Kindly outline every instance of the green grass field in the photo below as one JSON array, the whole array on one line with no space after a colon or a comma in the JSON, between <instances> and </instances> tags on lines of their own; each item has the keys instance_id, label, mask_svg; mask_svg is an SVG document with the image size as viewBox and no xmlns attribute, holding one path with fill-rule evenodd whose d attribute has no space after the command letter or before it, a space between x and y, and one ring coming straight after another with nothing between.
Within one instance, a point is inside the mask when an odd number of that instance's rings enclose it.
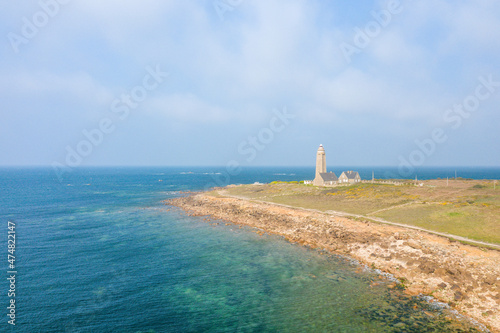
<instances>
[{"instance_id":1,"label":"green grass field","mask_svg":"<svg viewBox=\"0 0 500 333\"><path fill-rule=\"evenodd\" d=\"M378 184L364 183L348 186L326 187L317 187L309 185L284 183L274 183L263 185L244 185L227 188L227 194L252 199L323 211L331 210L374 217L379 217L388 221L412 225L435 231L447 233L485 242L500 244L500 188L493 189L493 181L467 180L452 180L448 182L444 180L431 180L422 182L424 186Z\"/></svg>"}]
</instances>

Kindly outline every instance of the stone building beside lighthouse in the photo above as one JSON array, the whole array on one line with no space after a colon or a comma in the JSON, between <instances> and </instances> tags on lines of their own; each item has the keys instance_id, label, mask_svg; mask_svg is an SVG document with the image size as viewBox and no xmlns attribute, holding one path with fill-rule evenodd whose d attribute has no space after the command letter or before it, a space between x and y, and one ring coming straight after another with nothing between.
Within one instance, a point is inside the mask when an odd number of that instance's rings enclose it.
<instances>
[{"instance_id":1,"label":"stone building beside lighthouse","mask_svg":"<svg viewBox=\"0 0 500 333\"><path fill-rule=\"evenodd\" d=\"M323 145L320 145L317 151L316 160L316 173L315 178L313 181L313 185L318 186L323 186L334 185L338 183L338 179L334 172L327 172L326 163L326 156L325 151Z\"/></svg>"},{"instance_id":2,"label":"stone building beside lighthouse","mask_svg":"<svg viewBox=\"0 0 500 333\"><path fill-rule=\"evenodd\" d=\"M352 184L356 183L361 182L361 178L358 172L354 171L344 171L339 177L338 182L342 184L343 183L347 183Z\"/></svg>"}]
</instances>

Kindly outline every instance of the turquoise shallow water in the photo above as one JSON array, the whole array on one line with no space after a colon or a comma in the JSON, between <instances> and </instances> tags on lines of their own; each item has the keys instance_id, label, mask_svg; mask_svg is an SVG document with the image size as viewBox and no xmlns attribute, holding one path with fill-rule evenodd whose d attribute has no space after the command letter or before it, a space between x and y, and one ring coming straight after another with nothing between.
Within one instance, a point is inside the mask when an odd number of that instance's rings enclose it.
<instances>
[{"instance_id":1,"label":"turquoise shallow water","mask_svg":"<svg viewBox=\"0 0 500 333\"><path fill-rule=\"evenodd\" d=\"M348 259L289 243L281 237L257 234L254 230L218 221L207 222L202 218L188 216L178 209L163 205L162 200L182 195L179 191L200 190L218 174L217 169L143 168L139 169L82 169L66 175L60 183L50 169L0 169L1 194L0 198L1 244L7 245L7 221L16 222L16 327L7 324L7 309L0 324L0 331L31 332L403 332L468 332L473 329L465 323L450 323L446 318L449 314L420 299L405 296L401 291L387 289L388 280ZM267 168L244 171L236 180L245 183L303 177L304 169L277 170ZM8 284L4 282L1 301L5 309L9 301L7 294ZM7 274L7 259L0 263L2 271Z\"/></svg>"}]
</instances>

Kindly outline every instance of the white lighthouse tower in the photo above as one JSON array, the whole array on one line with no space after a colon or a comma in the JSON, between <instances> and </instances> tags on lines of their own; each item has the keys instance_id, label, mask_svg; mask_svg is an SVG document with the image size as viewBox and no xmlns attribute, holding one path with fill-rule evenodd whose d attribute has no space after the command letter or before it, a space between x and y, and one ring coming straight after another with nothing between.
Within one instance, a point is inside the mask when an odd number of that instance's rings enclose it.
<instances>
[{"instance_id":1,"label":"white lighthouse tower","mask_svg":"<svg viewBox=\"0 0 500 333\"><path fill-rule=\"evenodd\" d=\"M324 148L322 144L318 148L317 152L316 161L316 171L315 178L313 182L314 185L318 186L322 186L324 181L323 180L321 176L321 174L327 173L326 162L326 156Z\"/></svg>"}]
</instances>

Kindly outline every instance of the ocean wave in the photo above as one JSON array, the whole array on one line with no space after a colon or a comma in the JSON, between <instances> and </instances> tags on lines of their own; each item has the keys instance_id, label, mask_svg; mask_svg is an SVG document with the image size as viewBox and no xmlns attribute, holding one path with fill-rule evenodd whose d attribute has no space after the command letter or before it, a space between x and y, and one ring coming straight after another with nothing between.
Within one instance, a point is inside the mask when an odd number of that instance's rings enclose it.
<instances>
[{"instance_id":1,"label":"ocean wave","mask_svg":"<svg viewBox=\"0 0 500 333\"><path fill-rule=\"evenodd\" d=\"M159 191L161 192L156 192L157 194L166 195L175 195L180 193L180 191Z\"/></svg>"},{"instance_id":2,"label":"ocean wave","mask_svg":"<svg viewBox=\"0 0 500 333\"><path fill-rule=\"evenodd\" d=\"M178 174L185 175L189 175L187 174L192 175L220 175L223 173L217 172L206 172L202 173L188 172L181 172Z\"/></svg>"}]
</instances>

